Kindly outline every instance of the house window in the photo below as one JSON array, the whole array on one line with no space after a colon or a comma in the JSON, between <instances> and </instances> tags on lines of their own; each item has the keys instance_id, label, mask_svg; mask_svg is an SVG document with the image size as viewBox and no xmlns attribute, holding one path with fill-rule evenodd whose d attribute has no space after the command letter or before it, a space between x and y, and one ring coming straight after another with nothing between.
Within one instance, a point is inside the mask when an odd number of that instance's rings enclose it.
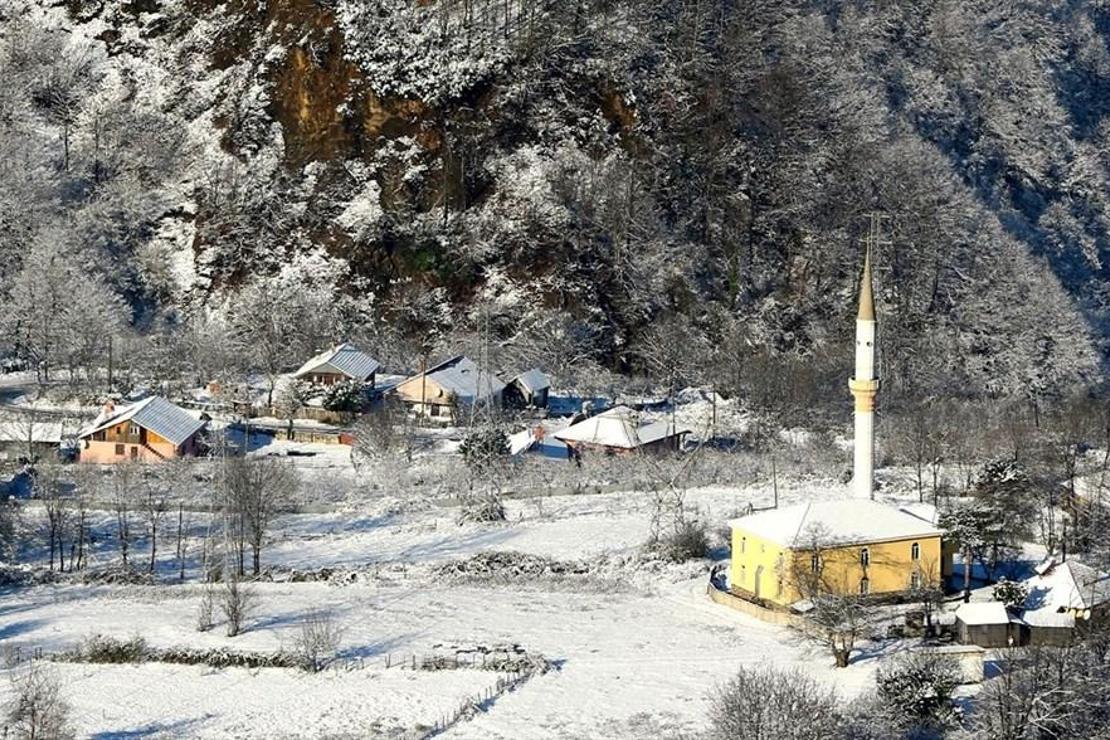
<instances>
[{"instance_id":1,"label":"house window","mask_svg":"<svg viewBox=\"0 0 1110 740\"><path fill-rule=\"evenodd\" d=\"M139 436L139 427L135 422L131 422L128 428L128 432L129 436Z\"/></svg>"},{"instance_id":2,"label":"house window","mask_svg":"<svg viewBox=\"0 0 1110 740\"><path fill-rule=\"evenodd\" d=\"M777 586L776 597L782 597L784 588L784 583L782 578L777 579Z\"/></svg>"},{"instance_id":3,"label":"house window","mask_svg":"<svg viewBox=\"0 0 1110 740\"><path fill-rule=\"evenodd\" d=\"M860 563L862 567L868 567L870 563L870 554L868 548L862 548L860 552Z\"/></svg>"},{"instance_id":4,"label":"house window","mask_svg":"<svg viewBox=\"0 0 1110 740\"><path fill-rule=\"evenodd\" d=\"M746 583L746 566L741 565L739 571L739 579L740 583Z\"/></svg>"},{"instance_id":5,"label":"house window","mask_svg":"<svg viewBox=\"0 0 1110 740\"><path fill-rule=\"evenodd\" d=\"M911 547L911 558L914 562L920 560L920 544L915 542Z\"/></svg>"},{"instance_id":6,"label":"house window","mask_svg":"<svg viewBox=\"0 0 1110 740\"><path fill-rule=\"evenodd\" d=\"M133 460L137 460L139 451L137 446L132 446L130 449L130 458Z\"/></svg>"},{"instance_id":7,"label":"house window","mask_svg":"<svg viewBox=\"0 0 1110 740\"><path fill-rule=\"evenodd\" d=\"M815 553L811 555L811 571L816 574L820 568L820 558L818 554Z\"/></svg>"},{"instance_id":8,"label":"house window","mask_svg":"<svg viewBox=\"0 0 1110 740\"><path fill-rule=\"evenodd\" d=\"M125 453L125 446L122 444L115 444L115 454L118 456L123 456Z\"/></svg>"},{"instance_id":9,"label":"house window","mask_svg":"<svg viewBox=\"0 0 1110 740\"><path fill-rule=\"evenodd\" d=\"M921 584L921 576L920 572L915 570L911 575L910 585L912 589L916 589L920 588Z\"/></svg>"},{"instance_id":10,"label":"house window","mask_svg":"<svg viewBox=\"0 0 1110 740\"><path fill-rule=\"evenodd\" d=\"M742 554L746 552L746 537L742 537L741 539L740 546L740 553L743 553Z\"/></svg>"},{"instance_id":11,"label":"house window","mask_svg":"<svg viewBox=\"0 0 1110 740\"><path fill-rule=\"evenodd\" d=\"M860 581L859 587L859 591L860 595L868 595L870 592L870 585L868 577L863 577Z\"/></svg>"}]
</instances>

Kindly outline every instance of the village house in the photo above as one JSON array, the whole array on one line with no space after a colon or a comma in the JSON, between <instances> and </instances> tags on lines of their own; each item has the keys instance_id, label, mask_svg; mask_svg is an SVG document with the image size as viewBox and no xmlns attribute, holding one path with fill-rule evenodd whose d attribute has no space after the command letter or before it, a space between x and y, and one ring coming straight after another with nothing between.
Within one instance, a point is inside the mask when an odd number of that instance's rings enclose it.
<instances>
[{"instance_id":1,"label":"village house","mask_svg":"<svg viewBox=\"0 0 1110 740\"><path fill-rule=\"evenodd\" d=\"M497 375L479 367L471 358L461 355L453 357L407 379L397 385L393 390L401 400L415 415L446 420L454 419L456 411L485 404L501 405L505 384Z\"/></svg>"},{"instance_id":2,"label":"village house","mask_svg":"<svg viewBox=\"0 0 1110 740\"><path fill-rule=\"evenodd\" d=\"M293 375L297 379L319 385L329 386L344 382L354 382L374 387L376 374L380 367L379 362L350 343L342 343L313 357L302 365Z\"/></svg>"},{"instance_id":3,"label":"village house","mask_svg":"<svg viewBox=\"0 0 1110 740\"><path fill-rule=\"evenodd\" d=\"M518 375L508 382L504 392L505 406L512 408L532 408L541 409L547 407L549 390L551 386L549 377L538 369L532 369Z\"/></svg>"},{"instance_id":4,"label":"village house","mask_svg":"<svg viewBox=\"0 0 1110 740\"><path fill-rule=\"evenodd\" d=\"M78 434L79 460L84 463L116 463L130 461L157 462L200 454L202 448L200 436L207 423L161 397L151 397L117 410L110 402L90 426Z\"/></svg>"},{"instance_id":5,"label":"village house","mask_svg":"<svg viewBox=\"0 0 1110 740\"><path fill-rule=\"evenodd\" d=\"M1086 621L1103 615L1110 611L1110 576L1086 565L1070 560L1061 562L1051 556L1036 567L1035 574L1023 582L1028 594L1024 607L1024 619L1045 622L1053 622L1044 615L1056 614L1069 616L1076 620Z\"/></svg>"},{"instance_id":6,"label":"village house","mask_svg":"<svg viewBox=\"0 0 1110 740\"><path fill-rule=\"evenodd\" d=\"M690 430L672 425L669 420L645 421L638 414L626 406L618 406L578 422L551 435L562 442L574 453L591 452L602 452L608 454L625 454L637 451L656 453L680 451Z\"/></svg>"},{"instance_id":7,"label":"village house","mask_svg":"<svg viewBox=\"0 0 1110 740\"><path fill-rule=\"evenodd\" d=\"M785 607L813 596L815 591L845 595L889 594L942 583L941 530L918 518L887 505L865 499L848 499L795 505L756 513L730 522L732 556L730 582L732 590Z\"/></svg>"},{"instance_id":8,"label":"village house","mask_svg":"<svg viewBox=\"0 0 1110 740\"><path fill-rule=\"evenodd\" d=\"M0 418L0 460L15 460L33 463L39 460L57 459L63 455L63 448L71 453L75 434L75 425L70 425L67 420L55 418L37 418L32 415L17 415Z\"/></svg>"}]
</instances>

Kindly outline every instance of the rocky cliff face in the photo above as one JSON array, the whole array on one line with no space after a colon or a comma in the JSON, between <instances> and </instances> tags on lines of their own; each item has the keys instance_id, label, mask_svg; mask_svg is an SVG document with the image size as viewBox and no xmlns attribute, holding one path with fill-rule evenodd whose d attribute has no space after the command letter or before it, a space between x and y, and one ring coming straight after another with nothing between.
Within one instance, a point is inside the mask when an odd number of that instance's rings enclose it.
<instances>
[{"instance_id":1,"label":"rocky cliff face","mask_svg":"<svg viewBox=\"0 0 1110 740\"><path fill-rule=\"evenodd\" d=\"M897 387L937 390L955 378L970 392L1048 392L1064 379L1090 378L1099 365L1106 328L1107 141L1099 94L1110 77L1106 19L1098 8L983 2L904 8L793 2L716 3L505 0L424 2L323 0L71 0L63 4L14 0L2 19L9 38L30 28L67 35L66 48L88 54L97 73L77 90L73 120L60 124L73 135L78 169L98 160L97 111L122 110L175 144L150 170L143 207L115 208L135 233L97 223L96 249L128 268L116 287L148 317L220 306L245 285L303 270L303 281L350 297L355 313L421 336L432 323L442 344L483 324L507 347L550 363L574 356L619 369L678 368L693 381L710 366L735 365L773 354L816 358L845 339L867 212L890 215L877 257L886 374ZM89 188L74 196L72 167L42 213L89 209ZM129 172L164 143L119 152ZM49 72L50 60L39 59L28 80ZM684 346L679 358L660 349Z\"/></svg>"}]
</instances>

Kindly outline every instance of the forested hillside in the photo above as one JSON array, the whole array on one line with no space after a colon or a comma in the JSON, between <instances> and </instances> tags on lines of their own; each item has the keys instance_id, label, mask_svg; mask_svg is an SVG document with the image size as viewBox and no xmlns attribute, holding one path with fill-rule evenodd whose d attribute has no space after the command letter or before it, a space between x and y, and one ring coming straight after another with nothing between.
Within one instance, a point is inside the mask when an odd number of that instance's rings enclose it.
<instances>
[{"instance_id":1,"label":"forested hillside","mask_svg":"<svg viewBox=\"0 0 1110 740\"><path fill-rule=\"evenodd\" d=\"M1110 344L1110 10L1103 3L995 0L843 3L760 0L227 0L0 0L0 273L6 343L36 361L77 372L96 363L109 334L145 359L208 377L244 357L256 367L351 336L399 369L484 336L504 364L536 362L568 381L586 382L604 369L743 392L773 377L777 394L806 394L800 387L844 383L866 213L889 215L876 259L884 378L893 392L1052 395L1096 380Z\"/></svg>"}]
</instances>

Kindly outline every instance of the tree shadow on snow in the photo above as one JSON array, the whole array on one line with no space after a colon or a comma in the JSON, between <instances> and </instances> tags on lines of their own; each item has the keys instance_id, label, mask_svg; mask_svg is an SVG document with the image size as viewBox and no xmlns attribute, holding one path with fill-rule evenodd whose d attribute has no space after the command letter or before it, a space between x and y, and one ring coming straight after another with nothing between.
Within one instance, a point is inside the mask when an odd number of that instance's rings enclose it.
<instances>
[{"instance_id":1,"label":"tree shadow on snow","mask_svg":"<svg viewBox=\"0 0 1110 740\"><path fill-rule=\"evenodd\" d=\"M137 738L158 737L184 737L195 731L209 719L209 715L205 716L168 722L152 722L142 726L131 729L102 731L90 735L91 740L128 740Z\"/></svg>"},{"instance_id":2,"label":"tree shadow on snow","mask_svg":"<svg viewBox=\"0 0 1110 740\"><path fill-rule=\"evenodd\" d=\"M35 619L30 620L17 621L4 625L0 626L0 641L6 640L29 633L43 626L46 622L45 620Z\"/></svg>"}]
</instances>

